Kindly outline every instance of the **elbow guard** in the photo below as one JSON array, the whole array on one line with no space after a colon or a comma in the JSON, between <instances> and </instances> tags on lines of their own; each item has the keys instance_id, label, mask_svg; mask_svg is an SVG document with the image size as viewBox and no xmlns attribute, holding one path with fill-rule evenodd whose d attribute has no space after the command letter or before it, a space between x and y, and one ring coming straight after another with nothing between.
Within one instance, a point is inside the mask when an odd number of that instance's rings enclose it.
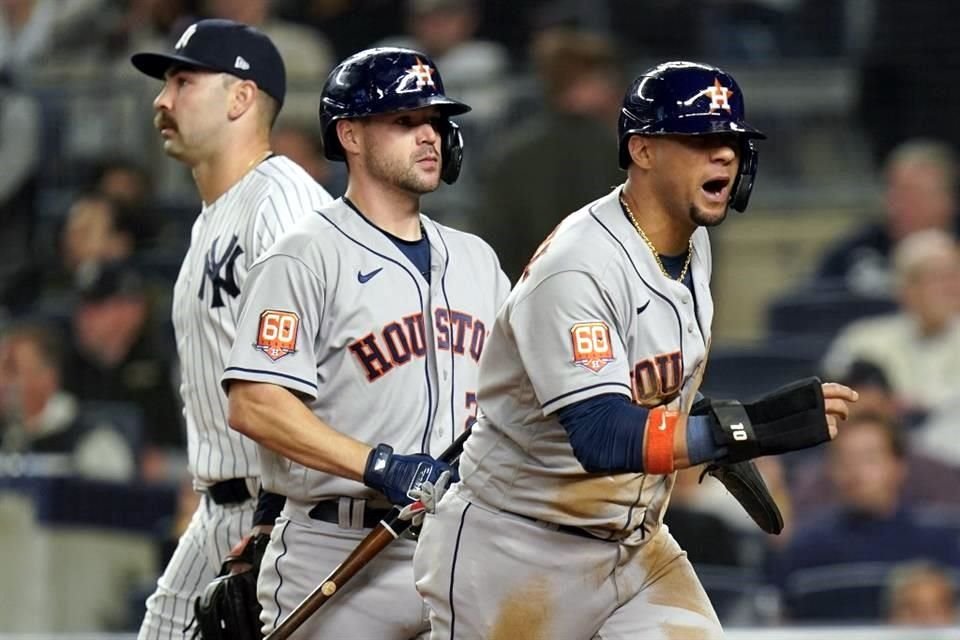
<instances>
[{"instance_id":1,"label":"elbow guard","mask_svg":"<svg viewBox=\"0 0 960 640\"><path fill-rule=\"evenodd\" d=\"M774 455L816 446L829 440L829 431L827 423L821 381L817 378L808 378L790 384L765 396L751 404L742 404L736 401L703 399L695 404L690 415L707 415L710 419L711 432L716 446L727 447L727 455L717 462L732 463L767 455Z\"/></svg>"}]
</instances>

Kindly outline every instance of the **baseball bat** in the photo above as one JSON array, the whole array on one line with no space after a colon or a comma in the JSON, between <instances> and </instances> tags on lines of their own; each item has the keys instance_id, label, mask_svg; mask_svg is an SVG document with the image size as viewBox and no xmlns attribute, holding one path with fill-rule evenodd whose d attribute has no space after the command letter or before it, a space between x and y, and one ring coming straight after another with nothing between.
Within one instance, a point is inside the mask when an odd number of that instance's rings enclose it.
<instances>
[{"instance_id":1,"label":"baseball bat","mask_svg":"<svg viewBox=\"0 0 960 640\"><path fill-rule=\"evenodd\" d=\"M401 535L412 525L411 520L400 520L400 507L394 506L343 561L263 640L286 640L355 575L374 559L380 552ZM458 437L437 459L451 465L456 464L470 431L466 429Z\"/></svg>"}]
</instances>

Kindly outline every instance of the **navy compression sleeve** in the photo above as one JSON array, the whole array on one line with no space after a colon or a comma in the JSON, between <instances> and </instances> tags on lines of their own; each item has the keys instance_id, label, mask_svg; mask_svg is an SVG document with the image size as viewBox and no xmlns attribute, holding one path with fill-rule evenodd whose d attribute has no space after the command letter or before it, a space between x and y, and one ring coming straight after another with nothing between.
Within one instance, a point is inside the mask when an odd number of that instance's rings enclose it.
<instances>
[{"instance_id":1,"label":"navy compression sleeve","mask_svg":"<svg viewBox=\"0 0 960 640\"><path fill-rule=\"evenodd\" d=\"M633 403L626 396L611 393L598 395L562 408L556 414L568 435L575 455L586 471L593 473L597 472L614 473L643 471L643 458L642 451L645 425L648 415L647 409Z\"/></svg>"},{"instance_id":2,"label":"navy compression sleeve","mask_svg":"<svg viewBox=\"0 0 960 640\"><path fill-rule=\"evenodd\" d=\"M556 414L568 435L575 455L586 471L593 473L604 473L643 472L643 442L648 410L631 402L629 398L620 394L602 394L561 408ZM689 416L686 434L688 457L692 465L717 459L726 454L726 448L715 446L706 416Z\"/></svg>"}]
</instances>

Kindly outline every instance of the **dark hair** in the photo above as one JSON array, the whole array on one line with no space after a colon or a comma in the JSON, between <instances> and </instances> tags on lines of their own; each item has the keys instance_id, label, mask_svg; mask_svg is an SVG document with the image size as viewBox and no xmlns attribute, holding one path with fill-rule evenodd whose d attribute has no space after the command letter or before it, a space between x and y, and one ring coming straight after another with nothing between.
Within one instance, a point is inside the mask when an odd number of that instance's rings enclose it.
<instances>
[{"instance_id":1,"label":"dark hair","mask_svg":"<svg viewBox=\"0 0 960 640\"><path fill-rule=\"evenodd\" d=\"M92 169L91 189L96 189L105 176L110 172L116 170L121 170L130 172L136 174L149 188L152 184L152 177L146 168L144 164L133 158L124 156L110 156L95 162Z\"/></svg>"},{"instance_id":2,"label":"dark hair","mask_svg":"<svg viewBox=\"0 0 960 640\"><path fill-rule=\"evenodd\" d=\"M25 319L14 323L4 328L0 336L4 341L15 340L25 340L34 346L43 362L49 367L59 371L61 370L63 358L63 342L59 332L55 331L53 327L43 323L39 324L35 321L29 321Z\"/></svg>"},{"instance_id":3,"label":"dark hair","mask_svg":"<svg viewBox=\"0 0 960 640\"><path fill-rule=\"evenodd\" d=\"M859 386L869 386L878 387L888 393L892 393L892 387L888 377L884 370L878 365L871 361L864 359L857 359L850 363L838 381L843 384L852 388L856 388Z\"/></svg>"}]
</instances>

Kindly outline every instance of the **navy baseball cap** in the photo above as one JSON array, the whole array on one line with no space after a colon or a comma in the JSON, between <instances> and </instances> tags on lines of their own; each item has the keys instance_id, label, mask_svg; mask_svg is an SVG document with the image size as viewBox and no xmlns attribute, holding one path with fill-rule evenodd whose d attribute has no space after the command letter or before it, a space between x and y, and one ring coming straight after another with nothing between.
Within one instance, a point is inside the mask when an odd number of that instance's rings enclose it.
<instances>
[{"instance_id":1,"label":"navy baseball cap","mask_svg":"<svg viewBox=\"0 0 960 640\"><path fill-rule=\"evenodd\" d=\"M285 97L286 81L285 68L281 55L273 43L265 34L245 24L225 19L209 19L196 22L187 28L174 46L172 53L136 53L131 58L132 64L143 73L154 78L163 79L166 72L175 65L230 74L256 83L258 87L282 105Z\"/></svg>"}]
</instances>

